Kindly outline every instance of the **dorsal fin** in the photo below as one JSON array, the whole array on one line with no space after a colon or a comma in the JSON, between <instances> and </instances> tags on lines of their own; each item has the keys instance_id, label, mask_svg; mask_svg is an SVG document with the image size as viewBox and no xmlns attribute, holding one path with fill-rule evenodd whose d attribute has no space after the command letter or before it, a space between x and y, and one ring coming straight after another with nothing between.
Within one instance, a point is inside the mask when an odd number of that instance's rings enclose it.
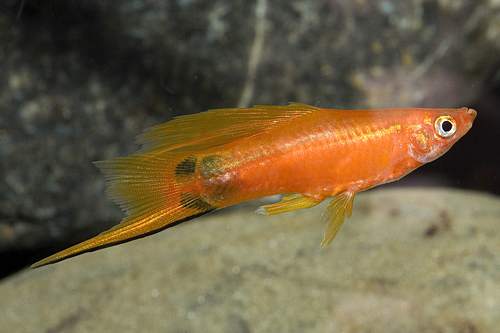
<instances>
[{"instance_id":1,"label":"dorsal fin","mask_svg":"<svg viewBox=\"0 0 500 333\"><path fill-rule=\"evenodd\" d=\"M291 102L288 106L264 106L258 105L251 108L216 109L196 114L182 116L163 124L152 127L137 137L137 142L143 145L138 154L150 153L173 152L202 151L212 147L223 145L240 139L265 133L283 123L318 110L316 107Z\"/></svg>"}]
</instances>

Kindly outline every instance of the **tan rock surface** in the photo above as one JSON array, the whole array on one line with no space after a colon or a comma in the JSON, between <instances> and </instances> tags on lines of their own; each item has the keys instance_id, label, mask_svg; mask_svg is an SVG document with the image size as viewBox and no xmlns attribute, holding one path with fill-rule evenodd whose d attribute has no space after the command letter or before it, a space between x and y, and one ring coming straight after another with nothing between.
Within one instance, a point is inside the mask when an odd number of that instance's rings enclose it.
<instances>
[{"instance_id":1,"label":"tan rock surface","mask_svg":"<svg viewBox=\"0 0 500 333\"><path fill-rule=\"evenodd\" d=\"M493 332L500 324L500 215L500 198L473 192L431 189L383 189L357 195L352 215L330 247L320 249L323 233L321 215L326 206L266 217L251 213L262 202L253 202L217 212L143 239L77 257L35 270L27 270L0 282L0 323L4 332L101 332L105 331L196 332L373 332L428 331Z\"/></svg>"}]
</instances>

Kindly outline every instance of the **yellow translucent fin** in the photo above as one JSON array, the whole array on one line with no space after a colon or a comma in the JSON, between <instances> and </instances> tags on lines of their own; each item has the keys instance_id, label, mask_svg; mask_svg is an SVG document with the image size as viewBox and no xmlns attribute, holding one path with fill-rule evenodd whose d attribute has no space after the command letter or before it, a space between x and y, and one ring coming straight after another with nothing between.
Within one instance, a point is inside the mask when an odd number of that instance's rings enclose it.
<instances>
[{"instance_id":1,"label":"yellow translucent fin","mask_svg":"<svg viewBox=\"0 0 500 333\"><path fill-rule=\"evenodd\" d=\"M266 215L271 215L304 208L309 208L314 206L318 204L324 200L319 200L304 196L300 194L296 193L297 194L286 194L282 196L282 201L272 204L259 207L255 212L259 214Z\"/></svg>"},{"instance_id":2,"label":"yellow translucent fin","mask_svg":"<svg viewBox=\"0 0 500 333\"><path fill-rule=\"evenodd\" d=\"M182 152L197 152L236 141L240 139L265 133L291 120L318 110L316 107L295 103L291 103L287 106L255 106L251 108L229 109L217 109L190 115L185 115L163 124L152 127L137 137L137 142L143 145L137 154L150 153L157 153L169 151Z\"/></svg>"},{"instance_id":3,"label":"yellow translucent fin","mask_svg":"<svg viewBox=\"0 0 500 333\"><path fill-rule=\"evenodd\" d=\"M327 209L323 216L323 221L328 223L327 224L325 232L325 237L320 247L323 247L330 244L333 240L340 229L344 221L345 217L350 218L352 211L352 207L355 194L354 192L345 191L336 196L329 204Z\"/></svg>"},{"instance_id":4,"label":"yellow translucent fin","mask_svg":"<svg viewBox=\"0 0 500 333\"><path fill-rule=\"evenodd\" d=\"M135 155L96 163L106 176L107 182L107 192L114 201L118 203L127 215L121 223L95 237L53 255L34 264L32 268L38 267L55 262L89 251L130 240L156 232L168 227L210 212L217 208L203 200L200 195L196 193L193 186L194 170L197 158L186 154L175 154L168 153L159 155Z\"/></svg>"}]
</instances>

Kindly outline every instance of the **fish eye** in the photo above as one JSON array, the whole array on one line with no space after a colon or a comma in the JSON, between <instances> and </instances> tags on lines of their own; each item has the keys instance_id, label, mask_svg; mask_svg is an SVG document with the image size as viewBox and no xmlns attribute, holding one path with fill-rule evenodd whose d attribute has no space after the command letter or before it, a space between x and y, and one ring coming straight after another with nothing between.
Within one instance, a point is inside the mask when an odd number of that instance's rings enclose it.
<instances>
[{"instance_id":1,"label":"fish eye","mask_svg":"<svg viewBox=\"0 0 500 333\"><path fill-rule=\"evenodd\" d=\"M453 117L452 117L448 115L441 115L436 119L435 124L435 129L438 135L444 138L447 138L453 135L456 131L457 127L456 122Z\"/></svg>"}]
</instances>

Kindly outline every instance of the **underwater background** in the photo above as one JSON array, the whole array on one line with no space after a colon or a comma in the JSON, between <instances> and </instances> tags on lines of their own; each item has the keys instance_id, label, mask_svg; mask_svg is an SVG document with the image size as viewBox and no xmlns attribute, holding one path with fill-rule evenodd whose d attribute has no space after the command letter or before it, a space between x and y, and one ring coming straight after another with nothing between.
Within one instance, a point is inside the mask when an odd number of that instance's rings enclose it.
<instances>
[{"instance_id":1,"label":"underwater background","mask_svg":"<svg viewBox=\"0 0 500 333\"><path fill-rule=\"evenodd\" d=\"M500 241L500 2L493 0L448 0L214 1L65 1L5 0L0 6L0 268L1 322L16 331L99 331L105 329L183 331L344 331L397 330L488 332L500 324L500 261L497 257ZM479 113L470 132L442 157L399 181L359 195L352 215L331 246L320 250L324 206L265 218L252 213L261 203L251 202L217 212L144 239L86 255L35 271L25 269L35 261L114 226L124 215L104 194L104 178L91 162L131 154L139 148L133 141L144 129L182 115L215 108L244 107L256 104L285 105L292 101L326 108L359 109L402 107L471 107Z\"/></svg>"}]
</instances>

